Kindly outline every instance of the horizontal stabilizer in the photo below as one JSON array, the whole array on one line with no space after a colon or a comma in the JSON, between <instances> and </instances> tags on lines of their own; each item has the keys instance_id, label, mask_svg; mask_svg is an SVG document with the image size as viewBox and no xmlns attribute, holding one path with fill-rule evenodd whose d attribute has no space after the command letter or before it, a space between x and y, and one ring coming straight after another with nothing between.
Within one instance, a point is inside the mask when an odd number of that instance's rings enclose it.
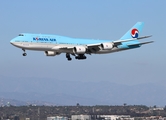
<instances>
[{"instance_id":1,"label":"horizontal stabilizer","mask_svg":"<svg viewBox=\"0 0 166 120\"><path fill-rule=\"evenodd\" d=\"M136 44L127 45L130 47L134 46L138 46L146 44L153 43L155 41L147 41L149 42L145 42Z\"/></svg>"},{"instance_id":2,"label":"horizontal stabilizer","mask_svg":"<svg viewBox=\"0 0 166 120\"><path fill-rule=\"evenodd\" d=\"M139 37L136 39L142 39L152 37L152 35L148 35L150 36L145 36Z\"/></svg>"},{"instance_id":3,"label":"horizontal stabilizer","mask_svg":"<svg viewBox=\"0 0 166 120\"><path fill-rule=\"evenodd\" d=\"M136 38L127 39L123 40L118 40L112 42L114 43L127 42L131 41L138 40L151 37L153 36L151 35L147 36L144 36Z\"/></svg>"}]
</instances>

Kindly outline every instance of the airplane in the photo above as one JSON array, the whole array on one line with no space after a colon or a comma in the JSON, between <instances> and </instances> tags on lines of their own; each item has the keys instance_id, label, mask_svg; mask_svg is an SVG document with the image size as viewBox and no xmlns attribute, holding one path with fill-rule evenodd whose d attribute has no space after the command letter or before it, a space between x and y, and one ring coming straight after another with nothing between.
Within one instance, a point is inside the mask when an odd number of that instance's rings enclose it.
<instances>
[{"instance_id":1,"label":"airplane","mask_svg":"<svg viewBox=\"0 0 166 120\"><path fill-rule=\"evenodd\" d=\"M75 59L82 60L88 58L84 55L86 54L90 54L88 55L95 54L103 54L115 52L137 48L141 47L141 45L142 45L154 42L155 41L140 42L141 39L148 38L152 35L139 37L139 35L141 32L144 25L144 22L138 22L118 40L98 40L90 39L74 38L63 36L58 35L42 34L41 34L22 33L10 41L11 44L17 47L22 49L24 51L23 56L27 56L26 50L30 50L43 51L46 56L54 56L62 54L60 53L65 53L66 55L67 60L70 61L72 60L71 55L75 56Z\"/></svg>"}]
</instances>

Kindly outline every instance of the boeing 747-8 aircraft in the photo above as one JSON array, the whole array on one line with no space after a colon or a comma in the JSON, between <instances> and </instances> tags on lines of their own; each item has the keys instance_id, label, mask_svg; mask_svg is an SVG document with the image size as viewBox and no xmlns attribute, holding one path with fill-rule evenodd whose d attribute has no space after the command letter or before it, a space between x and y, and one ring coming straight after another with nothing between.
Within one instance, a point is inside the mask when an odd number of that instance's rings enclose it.
<instances>
[{"instance_id":1,"label":"boeing 747-8 aircraft","mask_svg":"<svg viewBox=\"0 0 166 120\"><path fill-rule=\"evenodd\" d=\"M62 54L60 53L65 53L66 57L69 61L72 60L71 55L75 56L75 59L86 59L85 53L86 54L103 54L121 51L130 49L137 48L144 44L152 43L153 41L144 42L140 42L140 39L151 37L152 36L148 36L138 37L141 32L144 25L144 23L142 22L137 22L127 33L118 40L98 40L86 39L74 38L56 35L42 34L38 34L22 33L18 36L10 41L11 44L17 47L22 49L24 51L23 56L27 56L26 50L31 50L44 51L45 55L48 56L54 56Z\"/></svg>"}]
</instances>

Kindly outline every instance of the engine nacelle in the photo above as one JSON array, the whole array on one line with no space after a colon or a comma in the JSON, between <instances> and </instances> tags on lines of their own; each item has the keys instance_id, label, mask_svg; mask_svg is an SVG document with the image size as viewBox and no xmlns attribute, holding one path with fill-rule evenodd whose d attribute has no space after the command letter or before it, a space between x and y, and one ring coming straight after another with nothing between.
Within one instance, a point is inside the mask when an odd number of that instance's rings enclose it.
<instances>
[{"instance_id":1,"label":"engine nacelle","mask_svg":"<svg viewBox=\"0 0 166 120\"><path fill-rule=\"evenodd\" d=\"M75 48L74 46L73 52L76 54L84 54L86 51L86 47L82 46L76 46Z\"/></svg>"},{"instance_id":2,"label":"engine nacelle","mask_svg":"<svg viewBox=\"0 0 166 120\"><path fill-rule=\"evenodd\" d=\"M61 54L54 51L45 51L45 55L48 56L55 56Z\"/></svg>"},{"instance_id":3,"label":"engine nacelle","mask_svg":"<svg viewBox=\"0 0 166 120\"><path fill-rule=\"evenodd\" d=\"M102 43L101 46L103 50L111 50L113 47L113 43Z\"/></svg>"}]
</instances>

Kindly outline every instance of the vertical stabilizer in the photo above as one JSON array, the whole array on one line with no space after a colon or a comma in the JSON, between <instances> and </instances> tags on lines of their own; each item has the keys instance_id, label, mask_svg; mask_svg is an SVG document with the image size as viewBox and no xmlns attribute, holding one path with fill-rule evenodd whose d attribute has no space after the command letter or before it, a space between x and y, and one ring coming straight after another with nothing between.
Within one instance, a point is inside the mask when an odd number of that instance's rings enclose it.
<instances>
[{"instance_id":1,"label":"vertical stabilizer","mask_svg":"<svg viewBox=\"0 0 166 120\"><path fill-rule=\"evenodd\" d=\"M134 38L138 38L140 33L141 33L144 25L144 22L137 22L129 31L120 38L120 40L129 39Z\"/></svg>"}]
</instances>

